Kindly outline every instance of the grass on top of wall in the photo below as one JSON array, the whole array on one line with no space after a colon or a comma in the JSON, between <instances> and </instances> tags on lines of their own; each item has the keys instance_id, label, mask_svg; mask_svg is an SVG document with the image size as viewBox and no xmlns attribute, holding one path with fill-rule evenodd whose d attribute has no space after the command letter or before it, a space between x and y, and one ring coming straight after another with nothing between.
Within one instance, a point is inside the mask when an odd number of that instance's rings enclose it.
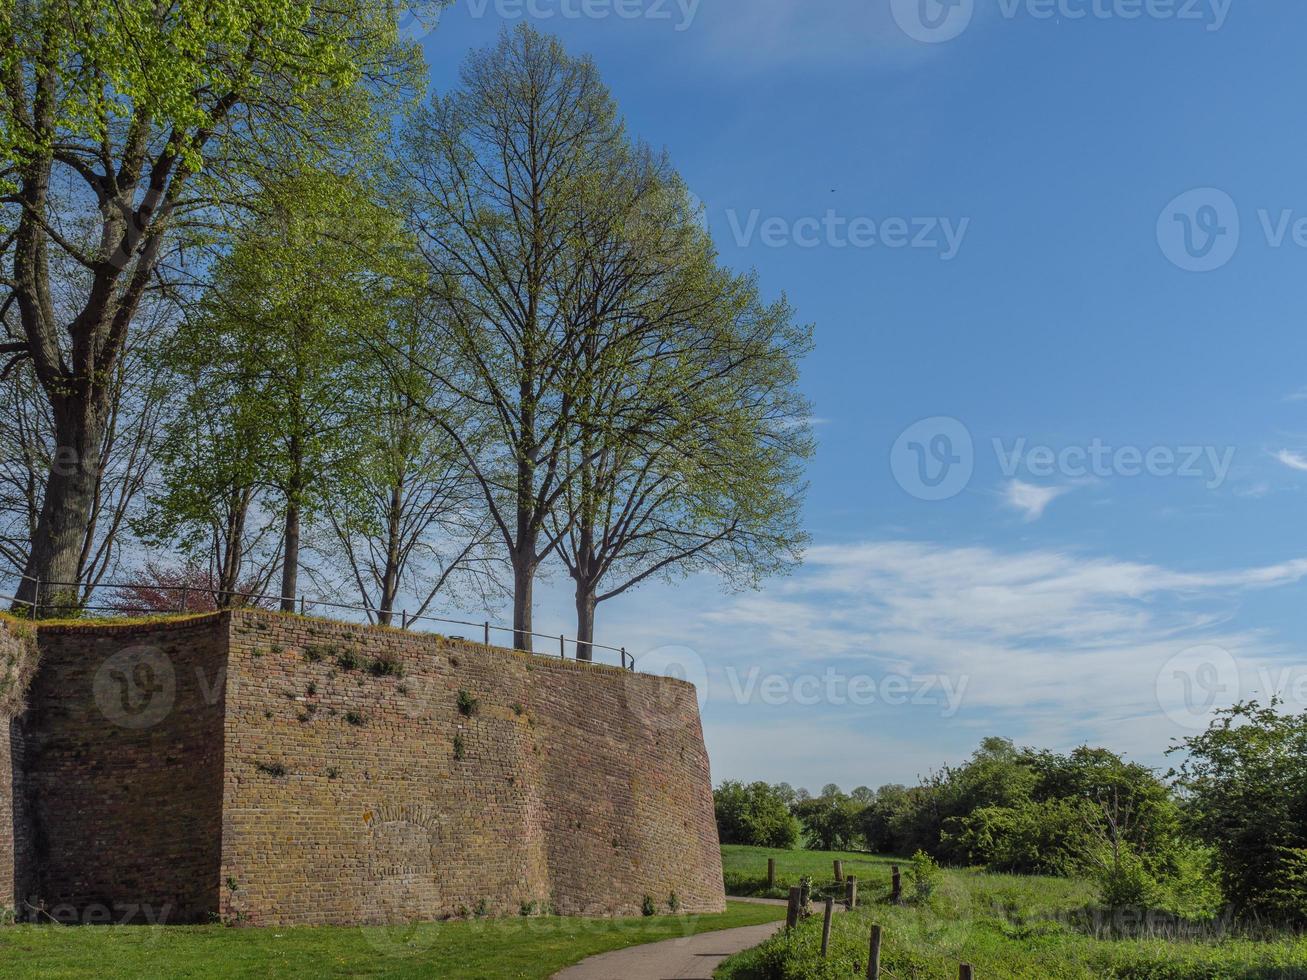
<instances>
[{"instance_id":1,"label":"grass on top of wall","mask_svg":"<svg viewBox=\"0 0 1307 980\"><path fill-rule=\"evenodd\" d=\"M65 980L95 976L99 980L134 980L141 977L232 978L316 978L333 977L440 978L444 980L543 980L586 957L621 948L717 930L782 920L785 908L731 902L726 914L602 920L536 916L385 927L228 928L221 926L12 926L0 928L0 976Z\"/></svg>"}]
</instances>

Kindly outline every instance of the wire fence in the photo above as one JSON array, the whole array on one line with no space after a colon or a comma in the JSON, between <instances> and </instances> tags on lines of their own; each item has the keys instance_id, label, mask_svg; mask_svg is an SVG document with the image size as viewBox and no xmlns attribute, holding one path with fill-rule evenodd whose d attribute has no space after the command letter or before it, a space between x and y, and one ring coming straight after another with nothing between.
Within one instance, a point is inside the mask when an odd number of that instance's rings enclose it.
<instances>
[{"instance_id":1,"label":"wire fence","mask_svg":"<svg viewBox=\"0 0 1307 980\"><path fill-rule=\"evenodd\" d=\"M12 608L27 607L33 619L40 619L44 613L74 609L78 612L105 612L123 616L138 614L186 614L192 612L215 611L219 608L258 608L281 609L288 606L303 616L326 610L363 613L370 622L390 619L388 624L413 633L421 622L480 630L483 644L491 647L493 634L508 633L512 639L523 634L532 641L527 652L535 653L533 640L544 639L558 643L559 658L567 659L568 643L572 646L575 659L582 662L591 662L596 651L619 654L622 669L636 671L636 659L626 649L557 635L522 631L486 620L481 622L407 613L404 609L387 614L373 606L354 605L318 597L297 596L285 597L279 595L183 585L179 586L140 582L99 584L96 589L127 591L135 590L178 595L176 604L161 608L158 603L135 606L128 600L108 604L79 601L60 603L45 598L50 590L81 589L82 583L48 582L19 576L35 583L35 600L26 600L11 596L0 596ZM590 650L590 658L584 661L579 655L582 648ZM450 636L451 639L468 640L467 636ZM206 598L213 606L202 605Z\"/></svg>"}]
</instances>

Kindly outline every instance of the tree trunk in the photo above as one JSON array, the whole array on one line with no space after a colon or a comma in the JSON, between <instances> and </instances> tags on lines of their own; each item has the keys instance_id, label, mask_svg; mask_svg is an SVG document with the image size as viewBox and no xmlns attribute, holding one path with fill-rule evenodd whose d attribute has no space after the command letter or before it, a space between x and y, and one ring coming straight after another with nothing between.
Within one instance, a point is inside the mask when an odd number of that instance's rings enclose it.
<instances>
[{"instance_id":1,"label":"tree trunk","mask_svg":"<svg viewBox=\"0 0 1307 980\"><path fill-rule=\"evenodd\" d=\"M401 557L401 543L404 496L403 497L403 479L396 481L391 488L387 517L387 539L386 562L381 581L381 592L377 618L380 625L389 626L393 620L394 607L399 585Z\"/></svg>"},{"instance_id":2,"label":"tree trunk","mask_svg":"<svg viewBox=\"0 0 1307 980\"><path fill-rule=\"evenodd\" d=\"M511 554L514 578L513 613L514 641L515 648L529 652L533 649L532 624L533 588L534 574L536 570L536 558L519 553Z\"/></svg>"},{"instance_id":3,"label":"tree trunk","mask_svg":"<svg viewBox=\"0 0 1307 980\"><path fill-rule=\"evenodd\" d=\"M229 503L219 570L218 593L215 599L216 608L223 609L244 604L248 600L235 594L240 585L240 573L244 558L244 530L249 508L249 494L243 490L235 490L229 496Z\"/></svg>"},{"instance_id":4,"label":"tree trunk","mask_svg":"<svg viewBox=\"0 0 1307 980\"><path fill-rule=\"evenodd\" d=\"M281 612L294 612L296 607L296 598L300 536L300 513L298 503L288 503L285 522L283 557L283 572L281 590Z\"/></svg>"},{"instance_id":5,"label":"tree trunk","mask_svg":"<svg viewBox=\"0 0 1307 980\"><path fill-rule=\"evenodd\" d=\"M597 603L592 588L578 582L576 588L577 631L576 648L576 656L579 661L593 661L594 622Z\"/></svg>"},{"instance_id":6,"label":"tree trunk","mask_svg":"<svg viewBox=\"0 0 1307 980\"><path fill-rule=\"evenodd\" d=\"M33 604L38 604L40 615L52 615L78 608L80 595L78 577L83 546L95 500L101 441L102 415L81 396L73 395L52 399L56 447L48 472L41 510L33 535L23 580L19 584L15 611L30 612ZM38 579L41 583L39 596L36 586Z\"/></svg>"}]
</instances>

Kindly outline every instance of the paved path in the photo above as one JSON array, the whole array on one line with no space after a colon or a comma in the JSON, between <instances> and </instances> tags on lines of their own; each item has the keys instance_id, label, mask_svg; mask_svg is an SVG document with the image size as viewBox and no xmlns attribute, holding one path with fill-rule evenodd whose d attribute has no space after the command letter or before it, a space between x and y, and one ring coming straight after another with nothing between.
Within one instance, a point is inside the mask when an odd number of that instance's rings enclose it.
<instances>
[{"instance_id":1,"label":"paved path","mask_svg":"<svg viewBox=\"0 0 1307 980\"><path fill-rule=\"evenodd\" d=\"M762 943L784 927L784 920L778 922L712 932L619 950L592 957L555 975L551 980L710 980L716 967L728 957ZM788 902L781 900L731 898L731 900L783 906Z\"/></svg>"}]
</instances>

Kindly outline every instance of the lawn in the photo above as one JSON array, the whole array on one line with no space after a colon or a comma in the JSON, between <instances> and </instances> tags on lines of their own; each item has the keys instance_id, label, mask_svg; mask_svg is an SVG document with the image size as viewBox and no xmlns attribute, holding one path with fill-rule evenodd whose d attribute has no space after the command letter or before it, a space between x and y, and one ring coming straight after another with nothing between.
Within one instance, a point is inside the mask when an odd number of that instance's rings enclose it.
<instances>
[{"instance_id":1,"label":"lawn","mask_svg":"<svg viewBox=\"0 0 1307 980\"><path fill-rule=\"evenodd\" d=\"M1058 878L994 875L972 870L947 871L929 904L888 905L890 863L900 863L905 873L904 889L910 892L906 860L856 855L724 847L726 878L744 887L765 879L767 857L777 858L778 880L796 883L800 875L813 873L818 890L832 878L831 860L842 858L846 873L858 874L861 909L854 914L835 917L830 959L820 960L820 915L807 919L793 935L781 936L724 964L716 976L721 980L822 980L865 976L871 924L880 924L884 930L883 969L897 980L955 980L960 962L972 964L980 980L1298 980L1307 980L1307 937L1286 935L1259 941L1234 934L1182 939L1170 938L1176 925L1158 919L1134 928L1143 938L1114 937L1111 919L1093 915L1094 889L1085 882Z\"/></svg>"},{"instance_id":2,"label":"lawn","mask_svg":"<svg viewBox=\"0 0 1307 980\"><path fill-rule=\"evenodd\" d=\"M596 953L714 930L758 924L783 918L785 909L732 902L725 914L606 920L537 917L440 923L397 928L331 927L281 928L61 926L11 926L0 930L0 976L110 980L146 978L309 978L334 977L441 978L445 980L543 980L558 970Z\"/></svg>"}]
</instances>

